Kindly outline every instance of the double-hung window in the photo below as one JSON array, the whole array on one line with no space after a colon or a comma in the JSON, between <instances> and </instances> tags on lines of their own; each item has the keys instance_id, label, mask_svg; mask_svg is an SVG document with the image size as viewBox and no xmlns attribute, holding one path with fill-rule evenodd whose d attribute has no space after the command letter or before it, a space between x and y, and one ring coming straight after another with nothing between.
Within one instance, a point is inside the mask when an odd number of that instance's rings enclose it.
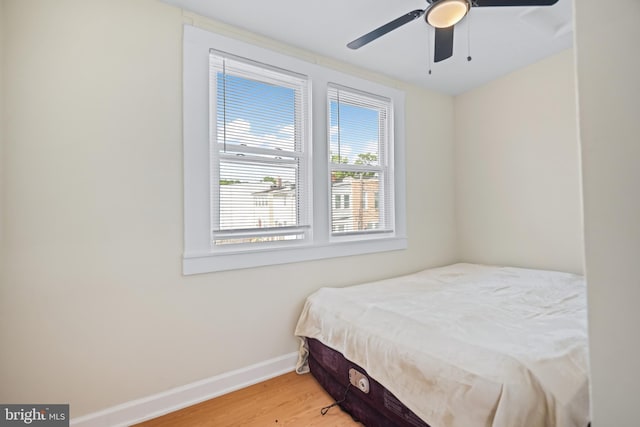
<instances>
[{"instance_id":1,"label":"double-hung window","mask_svg":"<svg viewBox=\"0 0 640 427\"><path fill-rule=\"evenodd\" d=\"M267 247L294 241L308 240L310 231L310 195L308 173L308 80L305 76L257 63L222 52L210 50L210 63L211 155L211 207L212 243L214 252L231 247L235 250L246 248Z\"/></svg>"},{"instance_id":2,"label":"double-hung window","mask_svg":"<svg viewBox=\"0 0 640 427\"><path fill-rule=\"evenodd\" d=\"M404 157L404 95L401 91L309 62L190 26L185 26L183 75L184 201L184 240L183 273L192 274L394 250L406 248Z\"/></svg>"},{"instance_id":3,"label":"double-hung window","mask_svg":"<svg viewBox=\"0 0 640 427\"><path fill-rule=\"evenodd\" d=\"M329 142L330 154L329 161L331 192L336 200L342 198L354 202L335 206L331 213L331 232L333 237L358 238L375 234L385 233L390 234L394 232L394 208L392 163L393 139L390 134L393 114L391 99L336 85L331 83L328 88ZM382 194L382 200L377 199Z\"/></svg>"}]
</instances>

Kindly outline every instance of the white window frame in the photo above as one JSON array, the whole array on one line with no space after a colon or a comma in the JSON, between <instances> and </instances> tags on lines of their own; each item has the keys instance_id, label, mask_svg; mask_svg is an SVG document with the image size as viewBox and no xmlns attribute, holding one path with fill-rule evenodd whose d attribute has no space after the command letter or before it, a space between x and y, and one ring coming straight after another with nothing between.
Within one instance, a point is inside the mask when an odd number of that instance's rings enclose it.
<instances>
[{"instance_id":1,"label":"white window frame","mask_svg":"<svg viewBox=\"0 0 640 427\"><path fill-rule=\"evenodd\" d=\"M405 249L407 245L406 230L406 213L404 127L404 95L402 91L319 65L185 24L183 43L183 126L184 170L184 238L183 271L185 275L371 253ZM210 144L209 124L210 116L209 93L209 52L211 48L306 76L311 80L310 109L311 115L309 123L312 130L312 150L310 158L312 174L312 190L311 239L302 243L289 246L224 251L220 254L213 250L211 237ZM383 96L392 100L394 113L393 127L394 145L394 186L395 198L394 209L395 227L393 233L382 237L372 234L357 240L337 241L331 239L331 208L328 158L329 154L329 139L327 133L327 89L331 83Z\"/></svg>"},{"instance_id":2,"label":"white window frame","mask_svg":"<svg viewBox=\"0 0 640 427\"><path fill-rule=\"evenodd\" d=\"M366 227L361 230L351 230L347 232L332 230L331 241L360 240L367 238L366 234L371 234L373 230L377 230L375 238L380 238L382 233L393 235L395 222L394 217L394 170L393 166L394 148L393 123L393 102L389 99L376 94L366 93L361 90L338 85L331 83L330 88L331 94L327 93L328 100L327 105L329 115L331 115L330 103L335 102L346 106L353 102L360 107L384 112L384 120L378 119L377 164L369 165L363 165L343 163L340 159L337 163L333 163L333 152L329 164L330 176L334 171L357 172L373 172L378 174L379 191L389 194L383 209L378 212L383 229L379 230L375 227ZM362 209L367 210L371 208L369 201L370 191L363 191L360 202ZM329 133L334 125L333 122L327 124ZM340 130L333 136L339 139ZM341 100L341 93L347 96ZM341 127L339 119L336 127ZM336 113L340 111L338 105ZM332 217L335 212L331 212Z\"/></svg>"},{"instance_id":3,"label":"white window frame","mask_svg":"<svg viewBox=\"0 0 640 427\"><path fill-rule=\"evenodd\" d=\"M280 151L270 148L230 145L231 155L225 152L227 147L223 141L218 140L220 131L215 124L210 124L211 188L211 204L213 241L245 236L249 237L284 236L288 233L301 236L296 240L281 240L253 243L213 244L212 253L254 250L258 247L265 249L275 248L285 245L301 244L311 239L310 220L311 196L310 179L311 181L310 164L311 119L308 109L308 99L310 95L310 85L305 76L299 75L245 58L240 58L227 52L210 49L210 59L215 58L216 62L230 61L234 64L231 73L238 77L260 81L264 83L296 90L299 95L300 104L296 109L294 122L298 122L296 149ZM236 162L240 164L249 164L248 158L265 154L276 156L280 153L285 158L298 163L298 173L295 192L298 199L297 224L292 224L288 227L263 229L259 228L249 228L245 230L215 230L221 222L220 212L216 210L214 201L219 199L222 189L220 185L212 184L220 180L220 165L224 162ZM218 108L216 104L218 79L216 73L224 69L222 64L215 67L210 66L210 121L217 124ZM265 164L274 160L259 160ZM242 156L237 158L237 152L241 152ZM280 158L279 163L285 162Z\"/></svg>"}]
</instances>

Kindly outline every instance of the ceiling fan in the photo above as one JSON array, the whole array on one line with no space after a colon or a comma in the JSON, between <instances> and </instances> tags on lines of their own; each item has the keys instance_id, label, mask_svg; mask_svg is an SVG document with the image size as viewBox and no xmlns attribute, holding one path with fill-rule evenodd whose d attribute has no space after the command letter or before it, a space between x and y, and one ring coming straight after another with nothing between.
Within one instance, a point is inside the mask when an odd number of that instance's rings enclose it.
<instances>
[{"instance_id":1,"label":"ceiling fan","mask_svg":"<svg viewBox=\"0 0 640 427\"><path fill-rule=\"evenodd\" d=\"M426 0L428 4L424 10L420 9L414 10L348 43L346 47L357 49L390 32L395 29L424 15L426 23L435 28L434 57L434 62L439 62L453 56L453 44L454 26L464 18L472 7L534 6L551 6L559 0Z\"/></svg>"}]
</instances>

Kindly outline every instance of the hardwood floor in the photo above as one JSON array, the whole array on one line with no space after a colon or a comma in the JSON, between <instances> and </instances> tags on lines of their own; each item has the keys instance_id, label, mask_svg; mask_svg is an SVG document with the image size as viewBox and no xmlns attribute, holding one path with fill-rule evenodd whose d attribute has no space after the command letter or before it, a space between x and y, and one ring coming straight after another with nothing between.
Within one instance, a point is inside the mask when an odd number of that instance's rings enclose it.
<instances>
[{"instance_id":1,"label":"hardwood floor","mask_svg":"<svg viewBox=\"0 0 640 427\"><path fill-rule=\"evenodd\" d=\"M310 374L299 375L292 372L246 388L136 425L140 427L207 426L240 426L335 427L347 427L362 426L337 406L330 409L326 415L322 416L320 410L334 401L321 387Z\"/></svg>"}]
</instances>

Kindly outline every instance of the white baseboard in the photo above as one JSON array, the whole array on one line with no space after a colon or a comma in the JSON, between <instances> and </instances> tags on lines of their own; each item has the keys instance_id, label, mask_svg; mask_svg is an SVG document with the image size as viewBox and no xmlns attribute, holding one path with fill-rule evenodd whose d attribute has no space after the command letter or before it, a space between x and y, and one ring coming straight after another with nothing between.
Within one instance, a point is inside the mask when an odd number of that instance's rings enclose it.
<instances>
[{"instance_id":1,"label":"white baseboard","mask_svg":"<svg viewBox=\"0 0 640 427\"><path fill-rule=\"evenodd\" d=\"M219 396L266 380L293 371L297 360L298 353L294 352L243 368L212 377L146 397L128 402L94 413L71 419L70 425L76 427L114 427L127 426L160 416Z\"/></svg>"}]
</instances>

